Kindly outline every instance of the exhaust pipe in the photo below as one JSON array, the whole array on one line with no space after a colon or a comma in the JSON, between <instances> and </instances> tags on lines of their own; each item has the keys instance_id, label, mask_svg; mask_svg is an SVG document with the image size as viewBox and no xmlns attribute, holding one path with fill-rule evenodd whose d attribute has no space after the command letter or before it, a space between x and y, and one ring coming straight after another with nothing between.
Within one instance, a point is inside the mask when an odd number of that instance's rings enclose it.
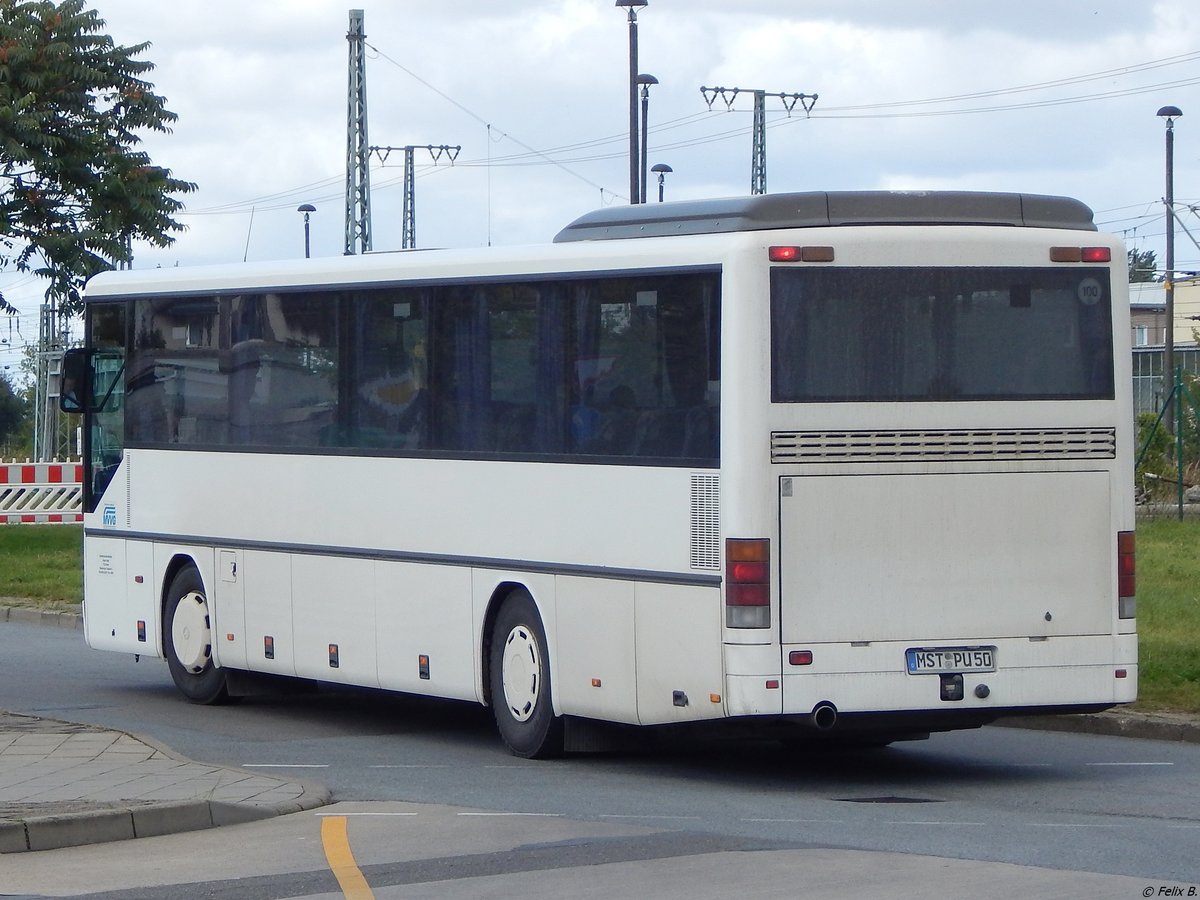
<instances>
[{"instance_id":1,"label":"exhaust pipe","mask_svg":"<svg viewBox=\"0 0 1200 900\"><path fill-rule=\"evenodd\" d=\"M827 731L833 728L836 723L838 715L836 707L830 701L822 701L815 706L810 716L811 724L817 729L823 731Z\"/></svg>"}]
</instances>

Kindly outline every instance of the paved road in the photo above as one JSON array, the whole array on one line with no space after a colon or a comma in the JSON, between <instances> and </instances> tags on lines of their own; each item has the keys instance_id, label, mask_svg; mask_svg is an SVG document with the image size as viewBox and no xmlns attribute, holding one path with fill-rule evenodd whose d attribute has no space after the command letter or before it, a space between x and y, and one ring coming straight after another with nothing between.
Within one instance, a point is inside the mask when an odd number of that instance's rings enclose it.
<instances>
[{"instance_id":1,"label":"paved road","mask_svg":"<svg viewBox=\"0 0 1200 900\"><path fill-rule=\"evenodd\" d=\"M0 877L7 892L29 897L86 895L97 900L273 900L277 898L478 898L483 897L570 898L654 897L666 900L735 896L740 899L802 897L808 900L885 897L891 900L926 900L931 896L997 900L1080 897L1096 900L1129 900L1176 886L1185 892L1192 886L1155 880L819 846L811 843L741 839L661 825L501 815L489 810L406 803L343 803L312 813L195 833L0 858ZM353 872L334 874L320 838L324 822L339 819L346 827L354 858Z\"/></svg>"},{"instance_id":2,"label":"paved road","mask_svg":"<svg viewBox=\"0 0 1200 900\"><path fill-rule=\"evenodd\" d=\"M770 853L884 852L1043 867L1066 873L1090 871L1166 883L1200 884L1200 747L1195 745L995 728L944 736L879 752L837 756L797 756L770 744L709 742L641 746L616 754L534 764L504 755L485 711L469 706L347 692L259 700L224 709L189 706L176 698L164 664L85 650L76 633L8 623L0 626L0 708L97 724L152 736L190 758L261 773L299 772L332 788L334 800L418 803L551 820L564 841L599 827L627 837L629 828L647 829L672 847L703 836L713 855L768 846ZM385 880L405 877L393 823L354 824L351 834L356 847L394 847L387 861L358 863L386 867Z\"/></svg>"}]
</instances>

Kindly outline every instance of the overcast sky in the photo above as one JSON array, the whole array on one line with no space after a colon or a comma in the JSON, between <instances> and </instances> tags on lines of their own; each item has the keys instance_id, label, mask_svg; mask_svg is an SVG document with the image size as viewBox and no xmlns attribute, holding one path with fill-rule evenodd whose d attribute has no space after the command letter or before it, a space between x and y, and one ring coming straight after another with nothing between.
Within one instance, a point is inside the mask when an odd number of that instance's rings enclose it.
<instances>
[{"instance_id":1,"label":"overcast sky","mask_svg":"<svg viewBox=\"0 0 1200 900\"><path fill-rule=\"evenodd\" d=\"M349 9L365 10L369 143L374 146L462 145L455 165L417 153L416 236L420 248L542 243L578 215L602 205L628 202L628 31L625 11L609 0L171 0L92 0L119 44L151 43L143 56L158 66L149 78L179 118L172 134L145 139L153 161L198 184L181 219L188 228L167 251L135 245L135 268L286 258L303 255L302 202L318 207L311 219L313 256L342 254L344 243ZM1164 124L1155 111L1172 104L1186 113L1176 124L1175 191L1178 202L1200 205L1200 20L1193 0L904 0L652 0L639 14L640 70L660 79L650 96L649 163L668 163L667 199L744 195L750 191L751 97L706 106L701 85L820 95L809 117L768 98L767 185L770 192L854 189L959 189L1038 192L1076 196L1094 209L1101 228L1124 234L1129 245L1163 253ZM385 163L373 156L371 174L374 250L401 246L402 155L394 152ZM0 366L17 364L12 347L37 338L38 284L4 272L0 284L24 314L0 328ZM1177 267L1200 270L1200 251L1181 230L1177 238ZM1183 224L1200 240L1200 215L1186 211Z\"/></svg>"}]
</instances>

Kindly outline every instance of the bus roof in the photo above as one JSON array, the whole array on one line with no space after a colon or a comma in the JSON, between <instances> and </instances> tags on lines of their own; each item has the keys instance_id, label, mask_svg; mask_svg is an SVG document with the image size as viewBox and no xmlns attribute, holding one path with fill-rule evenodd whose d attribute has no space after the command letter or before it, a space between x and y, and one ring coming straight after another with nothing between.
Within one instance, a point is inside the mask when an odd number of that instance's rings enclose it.
<instances>
[{"instance_id":1,"label":"bus roof","mask_svg":"<svg viewBox=\"0 0 1200 900\"><path fill-rule=\"evenodd\" d=\"M908 192L854 191L771 194L719 199L609 207L587 213L566 226L553 240L562 242L830 226L871 225L1000 225L1096 231L1092 210L1080 201L1065 197L1032 194L952 191Z\"/></svg>"}]
</instances>

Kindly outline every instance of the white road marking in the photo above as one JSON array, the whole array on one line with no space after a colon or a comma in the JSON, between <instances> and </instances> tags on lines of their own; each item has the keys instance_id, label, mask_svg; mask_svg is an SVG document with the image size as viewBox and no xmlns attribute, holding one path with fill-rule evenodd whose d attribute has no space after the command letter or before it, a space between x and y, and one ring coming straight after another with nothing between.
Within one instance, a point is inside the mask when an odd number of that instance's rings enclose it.
<instances>
[{"instance_id":1,"label":"white road marking","mask_svg":"<svg viewBox=\"0 0 1200 900\"><path fill-rule=\"evenodd\" d=\"M531 770L543 768L541 766L527 765L513 765L491 764L481 766L485 769L524 769Z\"/></svg>"},{"instance_id":2,"label":"white road marking","mask_svg":"<svg viewBox=\"0 0 1200 900\"><path fill-rule=\"evenodd\" d=\"M1174 762L1094 762L1085 764L1086 766L1097 767L1138 767L1173 766Z\"/></svg>"},{"instance_id":3,"label":"white road marking","mask_svg":"<svg viewBox=\"0 0 1200 900\"><path fill-rule=\"evenodd\" d=\"M845 824L845 820L810 819L790 818L752 818L739 820L746 823L771 824L840 824Z\"/></svg>"},{"instance_id":4,"label":"white road marking","mask_svg":"<svg viewBox=\"0 0 1200 900\"><path fill-rule=\"evenodd\" d=\"M329 764L241 764L245 768L278 768L299 769L330 768Z\"/></svg>"},{"instance_id":5,"label":"white road marking","mask_svg":"<svg viewBox=\"0 0 1200 900\"><path fill-rule=\"evenodd\" d=\"M963 827L986 827L986 823L951 821L920 821L888 820L882 824L913 826L940 826Z\"/></svg>"},{"instance_id":6,"label":"white road marking","mask_svg":"<svg viewBox=\"0 0 1200 900\"><path fill-rule=\"evenodd\" d=\"M443 769L450 768L450 765L440 764L380 764L368 766L369 768L376 769Z\"/></svg>"}]
</instances>

